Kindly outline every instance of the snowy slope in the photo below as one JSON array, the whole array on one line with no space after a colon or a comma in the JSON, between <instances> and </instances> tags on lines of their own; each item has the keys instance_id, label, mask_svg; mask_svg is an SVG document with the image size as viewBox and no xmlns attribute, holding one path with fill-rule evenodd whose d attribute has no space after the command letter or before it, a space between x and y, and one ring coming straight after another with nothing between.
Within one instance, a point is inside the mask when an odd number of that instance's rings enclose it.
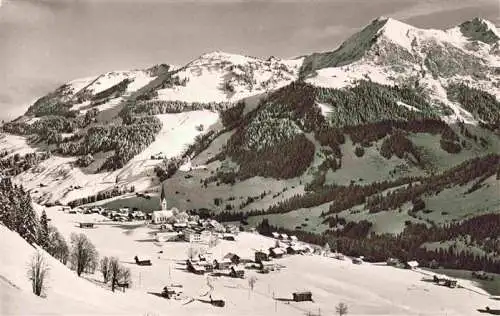
<instances>
[{"instance_id":1,"label":"snowy slope","mask_svg":"<svg viewBox=\"0 0 500 316\"><path fill-rule=\"evenodd\" d=\"M14 178L14 182L22 184L28 189L32 190L32 197L53 202L59 200L63 203L79 198L96 194L100 191L109 190L117 185L134 186L139 191L158 184L154 182L154 167L162 161L150 158L159 154L165 158L169 158L181 155L188 145L192 144L196 136L205 132L195 129L201 124L207 129L218 120L218 114L207 110L170 114L165 114L156 116L162 121L163 126L155 141L142 152L131 160L121 169L111 172L105 172L94 174L85 174L81 169L72 167L77 157L64 157L54 156L47 160L40 163L38 167L22 173ZM11 135L5 135L0 141L1 148L8 151L12 154L33 152L34 150L28 145L23 137ZM75 186L80 186L82 189L71 189ZM47 187L39 187L42 182Z\"/></svg>"},{"instance_id":2,"label":"snowy slope","mask_svg":"<svg viewBox=\"0 0 500 316\"><path fill-rule=\"evenodd\" d=\"M68 236L73 232L84 232L96 246L101 255L118 256L124 265L131 269L133 287L125 293L112 294L83 280L78 280L73 272L66 270L59 263L51 261L53 272L50 280L52 285L47 302L59 307L58 312L65 314L73 308L81 313L88 313L94 308L99 308L101 314L112 310L116 313L143 314L147 311L163 314L186 315L303 315L309 312L316 313L320 310L322 315L335 315L335 305L342 301L349 306L349 315L420 315L424 316L443 315L467 316L480 315L476 309L494 305L486 293L467 281L459 281L465 288L449 289L423 280L433 277L420 270L414 271L399 269L380 264L353 265L349 260L343 261L315 255L307 256L289 256L273 261L284 268L268 274L257 274L249 269L244 272L246 276L256 275L257 279L254 291L249 291L247 279L233 279L225 277L212 278L214 289L213 296L226 300L226 307L218 309L199 302L182 305L183 301L159 299L147 293L157 293L167 284L183 284L182 293L188 297L203 298L208 291L206 277L184 272L184 266L179 263L186 259L189 244L184 242L170 243L158 243L151 239L151 229L139 223L116 225L98 223L95 229L81 230L74 223L81 220L90 220L97 215L66 214L56 208L47 209L48 216L64 235ZM0 226L0 252L19 250L20 255L2 259L0 274L22 289L26 297L31 291L23 273L22 264L34 250L16 235ZM229 252L237 253L243 258L251 258L255 249L264 249L275 244L273 239L250 233L240 233L235 242L221 240L210 252L209 257L217 259ZM299 303L273 300L273 298L290 299L291 293L305 289L312 291L314 302ZM151 258L153 266L142 267L129 263L134 255ZM85 297L86 306L80 309L81 297ZM100 276L96 275L91 277L99 280Z\"/></svg>"},{"instance_id":3,"label":"snowy slope","mask_svg":"<svg viewBox=\"0 0 500 316\"><path fill-rule=\"evenodd\" d=\"M276 89L289 83L297 78L302 59L284 60L273 57L266 60L221 52L211 52L203 55L181 68L176 75L180 81L185 81L185 86L177 86L158 90L158 99L191 102L218 102L238 100L253 95Z\"/></svg>"}]
</instances>

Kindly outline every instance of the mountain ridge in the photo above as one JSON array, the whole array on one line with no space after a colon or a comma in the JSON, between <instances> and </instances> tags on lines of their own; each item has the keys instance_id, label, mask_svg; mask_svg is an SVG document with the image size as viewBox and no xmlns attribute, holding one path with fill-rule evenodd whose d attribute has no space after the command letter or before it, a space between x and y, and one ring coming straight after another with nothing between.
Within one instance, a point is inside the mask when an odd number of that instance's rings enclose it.
<instances>
[{"instance_id":1,"label":"mountain ridge","mask_svg":"<svg viewBox=\"0 0 500 316\"><path fill-rule=\"evenodd\" d=\"M441 119L451 124L461 122L478 126L482 124L496 124L495 112L500 92L493 88L500 83L487 76L500 64L500 57L490 54L489 44L467 39L461 35L459 25L447 30L422 30L391 18L381 17L376 19L333 51L334 62L349 61L345 65L332 67L328 55L324 65L307 62L324 53L319 53L288 60L272 57L265 59L217 51L205 53L180 67L162 64L142 70L108 72L102 75L74 80L35 102L25 115L3 127L4 131L20 135L20 139L7 134L3 146L9 158L19 148L52 151L56 155L40 163L41 168L50 171L45 173L29 172L11 173L21 181L32 183L29 187L40 202L72 202L77 195L87 197L99 194L109 197L109 193L119 187L117 194L124 194L132 189L140 191L154 190L165 175L169 165L175 170L204 151L213 142L241 130L247 139L257 136L257 143L245 143L240 161L253 147L258 152L274 145L280 148L284 145L276 142L284 132L292 140L296 137L316 156L325 150L321 147L329 143L337 154L327 154L323 163L309 165L309 158L303 161L301 172L340 163L346 145L339 143L327 133L354 133L348 129L393 119L410 121L427 117ZM473 144L461 146L458 141L466 142L460 137L443 140L446 150L463 150L481 155L484 149ZM479 109L465 103L467 93L450 92L451 87L461 90L469 88L482 95L486 105ZM223 143L206 161L197 161L201 165L228 154L227 144ZM322 117L322 123L311 129L307 119ZM488 26L485 31L490 31L492 23L478 19L470 23ZM304 68L313 64L322 66L304 75ZM93 186L84 192L74 191L72 181L79 187ZM228 159L231 171L241 169L234 160ZM73 174L61 184L57 174ZM472 77L475 68L483 70L482 77ZM467 42L478 46L473 50L463 46ZM272 150L261 157L271 157L277 153ZM494 150L496 141L492 141L487 150ZM340 57L335 57L339 50L346 53ZM312 181L311 175L306 175L304 181ZM39 187L46 182L50 183L48 187ZM383 140L375 139L377 147ZM351 50L357 59L352 61ZM241 140L229 144L238 144Z\"/></svg>"}]
</instances>

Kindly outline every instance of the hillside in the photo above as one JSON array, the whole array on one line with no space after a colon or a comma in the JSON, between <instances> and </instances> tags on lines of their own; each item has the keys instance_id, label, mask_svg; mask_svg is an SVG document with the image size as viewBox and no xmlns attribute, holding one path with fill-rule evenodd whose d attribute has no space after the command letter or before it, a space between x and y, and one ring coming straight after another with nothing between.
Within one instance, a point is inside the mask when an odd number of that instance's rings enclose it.
<instances>
[{"instance_id":1,"label":"hillside","mask_svg":"<svg viewBox=\"0 0 500 316\"><path fill-rule=\"evenodd\" d=\"M248 290L247 280L220 277L211 279L214 289L213 295L226 301L225 308L217 308L197 301L186 304L190 297L202 299L208 289L205 277L186 272L180 263L186 258L187 243L159 243L150 241L152 229L141 223L127 223L116 225L100 222L98 215L69 214L62 212L57 207L47 209L48 215L66 238L73 232L78 233L82 230L74 225L75 221L97 220L97 228L84 231L97 248L101 256L109 255L118 256L123 264L131 269L132 288L124 292L112 292L101 284L101 275L84 274L82 278L53 258L49 258L50 271L48 279L48 290L46 298L40 298L31 294L30 284L25 276L25 264L35 249L13 232L0 225L0 251L11 253L15 250L16 256L1 256L0 261L0 286L3 298L13 298L13 300L2 300L1 314L24 314L37 315L44 314L79 315L89 313L110 314L193 315L299 315L309 312L313 313L334 314L336 302L342 301L347 304L351 315L434 315L442 312L459 316L480 314L475 310L492 303L489 296L470 281L459 280L463 288L451 289L425 282L433 276L422 270L413 271L375 264L354 265L349 260L343 261L317 255L289 256L274 261L284 268L264 275L246 269L248 275L257 275L257 282L253 291ZM253 249L273 245L273 239L250 233L240 233L236 241L222 241L211 251L215 257L231 251L246 257L253 254ZM182 285L184 300L169 300L150 294L160 292L163 286L174 283ZM292 292L304 288L311 290L314 294L314 302L287 302ZM134 254L151 257L152 266L142 267L129 263Z\"/></svg>"},{"instance_id":2,"label":"hillside","mask_svg":"<svg viewBox=\"0 0 500 316\"><path fill-rule=\"evenodd\" d=\"M109 73L68 83L36 101L23 116L4 125L0 146L2 173L28 189L35 200L42 204L100 204L111 208L136 207L149 211L157 208L159 185L166 187L169 205L197 213L213 215L224 221L238 221L256 226L264 219L278 228L312 234L313 241L323 234L361 240L375 234L401 234L415 227L439 227L500 211L498 194L500 138L499 30L488 21L477 18L446 30L420 29L389 18L378 18L334 50L287 60L271 57L267 59L216 52L205 54L178 68L162 64L148 69ZM406 256L415 255L420 244L413 244ZM499 253L490 252L496 262Z\"/></svg>"}]
</instances>

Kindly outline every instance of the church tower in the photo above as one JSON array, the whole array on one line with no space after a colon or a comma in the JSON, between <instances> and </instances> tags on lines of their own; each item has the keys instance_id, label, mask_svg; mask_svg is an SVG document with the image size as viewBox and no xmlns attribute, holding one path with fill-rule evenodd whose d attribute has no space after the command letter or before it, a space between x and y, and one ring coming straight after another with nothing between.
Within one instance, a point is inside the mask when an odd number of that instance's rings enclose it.
<instances>
[{"instance_id":1,"label":"church tower","mask_svg":"<svg viewBox=\"0 0 500 316\"><path fill-rule=\"evenodd\" d=\"M167 203L166 196L164 188L164 187L163 183L161 186L162 186L160 198L161 208L162 211L166 211L167 209Z\"/></svg>"}]
</instances>

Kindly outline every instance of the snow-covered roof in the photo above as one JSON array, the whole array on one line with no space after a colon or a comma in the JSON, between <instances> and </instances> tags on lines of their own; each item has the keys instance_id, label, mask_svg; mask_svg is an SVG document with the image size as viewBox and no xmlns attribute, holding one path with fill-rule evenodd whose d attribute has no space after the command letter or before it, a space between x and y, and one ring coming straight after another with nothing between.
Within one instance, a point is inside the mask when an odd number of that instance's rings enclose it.
<instances>
[{"instance_id":1,"label":"snow-covered roof","mask_svg":"<svg viewBox=\"0 0 500 316\"><path fill-rule=\"evenodd\" d=\"M272 234L274 238L279 238L280 234L276 232L273 232Z\"/></svg>"},{"instance_id":2,"label":"snow-covered roof","mask_svg":"<svg viewBox=\"0 0 500 316\"><path fill-rule=\"evenodd\" d=\"M276 247L278 248L272 248L271 251L275 254L285 254L286 252L286 250L282 248Z\"/></svg>"},{"instance_id":3,"label":"snow-covered roof","mask_svg":"<svg viewBox=\"0 0 500 316\"><path fill-rule=\"evenodd\" d=\"M169 218L173 216L173 212L170 210L167 210L163 211L154 211L152 215L154 220L154 218L163 217Z\"/></svg>"},{"instance_id":4,"label":"snow-covered roof","mask_svg":"<svg viewBox=\"0 0 500 316\"><path fill-rule=\"evenodd\" d=\"M420 264L416 261L408 261L407 264L408 266L413 267L418 267L419 265Z\"/></svg>"},{"instance_id":5,"label":"snow-covered roof","mask_svg":"<svg viewBox=\"0 0 500 316\"><path fill-rule=\"evenodd\" d=\"M289 246L292 250L297 251L303 251L304 249L305 248L299 245L292 245L290 246Z\"/></svg>"}]
</instances>

